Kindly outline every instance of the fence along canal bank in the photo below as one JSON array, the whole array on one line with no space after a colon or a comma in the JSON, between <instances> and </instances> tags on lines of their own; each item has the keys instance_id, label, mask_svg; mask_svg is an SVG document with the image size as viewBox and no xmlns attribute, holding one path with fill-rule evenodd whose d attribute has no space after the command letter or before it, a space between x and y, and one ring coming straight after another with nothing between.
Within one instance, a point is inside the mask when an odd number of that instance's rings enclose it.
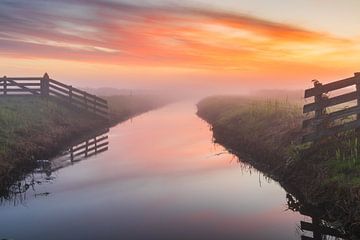
<instances>
[{"instance_id":1,"label":"fence along canal bank","mask_svg":"<svg viewBox=\"0 0 360 240\"><path fill-rule=\"evenodd\" d=\"M222 144L239 156L251 156L243 158L253 166L281 183L283 187L300 199L305 202L322 210L321 218L326 219L343 228L353 236L360 236L360 228L359 223L360 217L360 189L358 184L360 167L358 155L359 149L358 129L360 125L359 89L360 77L358 72L352 77L324 84L314 80L314 87L306 90L304 96L308 98L315 97L315 102L307 103L303 106L297 105L296 115L285 108L271 109L271 105L258 114L256 110L261 109L261 105L261 101L232 97L211 97L202 101L198 104L198 115L211 124L216 142ZM294 115L297 118L287 122L283 117ZM245 129L251 129L255 127L258 134L253 134ZM256 108L258 102L260 107Z\"/></svg>"},{"instance_id":2,"label":"fence along canal bank","mask_svg":"<svg viewBox=\"0 0 360 240\"><path fill-rule=\"evenodd\" d=\"M31 96L33 95L47 98L51 97L61 102L87 111L105 119L109 119L109 115L108 104L106 100L71 86L52 79L51 79L46 72L43 77L4 77L0 79L0 96Z\"/></svg>"},{"instance_id":3,"label":"fence along canal bank","mask_svg":"<svg viewBox=\"0 0 360 240\"><path fill-rule=\"evenodd\" d=\"M360 73L355 73L353 77L348 78L329 83L324 85L318 81L314 79L314 87L306 90L304 95L305 99L313 97L315 102L304 105L303 109L303 113L308 113L315 112L314 117L304 120L303 124L303 128L312 127L312 132L303 136L302 142L307 142L317 140L343 132L360 128ZM328 96L331 92L341 90L350 87L355 88L355 91L345 93L332 97ZM345 119L352 115L356 115L353 121L341 122L335 126L331 126L332 123L337 120ZM326 109L340 104L347 104L343 109L336 109L328 113ZM352 102L356 99L356 103Z\"/></svg>"}]
</instances>

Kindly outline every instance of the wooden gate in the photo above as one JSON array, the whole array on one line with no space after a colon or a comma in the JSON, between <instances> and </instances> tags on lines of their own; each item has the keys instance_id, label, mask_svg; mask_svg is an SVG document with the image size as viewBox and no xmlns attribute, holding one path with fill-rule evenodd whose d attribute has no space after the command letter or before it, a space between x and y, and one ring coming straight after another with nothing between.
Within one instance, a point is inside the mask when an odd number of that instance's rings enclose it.
<instances>
[{"instance_id":1,"label":"wooden gate","mask_svg":"<svg viewBox=\"0 0 360 240\"><path fill-rule=\"evenodd\" d=\"M314 87L309 89L305 90L305 99L312 97L314 98L314 102L304 105L303 113L309 113L314 112L314 116L311 118L303 121L303 128L311 127L311 132L303 137L303 142L308 142L334 135L340 132L357 129L360 127L360 73L355 73L353 77L329 83L324 85L314 79ZM348 91L333 97L331 97L327 94L339 90ZM329 112L329 108L342 104L348 104L340 109L331 109Z\"/></svg>"},{"instance_id":2,"label":"wooden gate","mask_svg":"<svg viewBox=\"0 0 360 240\"><path fill-rule=\"evenodd\" d=\"M48 74L44 73L46 74L42 77L6 77L0 78L0 97L5 96L30 96L35 95L45 97L51 97L61 101L61 102L69 104L78 108L80 108L96 115L107 119L109 118L108 109L108 104L106 100L93 95L81 90L49 78Z\"/></svg>"}]
</instances>

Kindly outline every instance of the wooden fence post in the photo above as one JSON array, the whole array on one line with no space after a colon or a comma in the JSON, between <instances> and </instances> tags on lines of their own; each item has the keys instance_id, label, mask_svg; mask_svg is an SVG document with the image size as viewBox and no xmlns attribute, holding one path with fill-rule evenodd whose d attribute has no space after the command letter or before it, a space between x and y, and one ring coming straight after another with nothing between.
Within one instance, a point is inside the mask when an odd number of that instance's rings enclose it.
<instances>
[{"instance_id":1,"label":"wooden fence post","mask_svg":"<svg viewBox=\"0 0 360 240\"><path fill-rule=\"evenodd\" d=\"M74 160L74 156L73 145L70 149L70 159L72 163Z\"/></svg>"},{"instance_id":2,"label":"wooden fence post","mask_svg":"<svg viewBox=\"0 0 360 240\"><path fill-rule=\"evenodd\" d=\"M3 78L4 82L3 88L4 92L3 90L3 95L7 95L7 79L6 78L8 77L4 76Z\"/></svg>"},{"instance_id":3,"label":"wooden fence post","mask_svg":"<svg viewBox=\"0 0 360 240\"><path fill-rule=\"evenodd\" d=\"M45 97L49 96L49 81L50 79L48 74L46 73L45 73L41 81L41 94L44 98Z\"/></svg>"},{"instance_id":4,"label":"wooden fence post","mask_svg":"<svg viewBox=\"0 0 360 240\"><path fill-rule=\"evenodd\" d=\"M322 130L324 126L324 124L321 119L321 118L325 113L325 109L323 106L323 95L322 91L318 91L321 93L319 95L315 95L314 97L314 101L317 106L319 106L319 108L315 110L315 117L318 121L316 125L316 131L318 131L318 132ZM313 80L314 84L314 88L320 90L322 87L322 83L316 80Z\"/></svg>"}]
</instances>

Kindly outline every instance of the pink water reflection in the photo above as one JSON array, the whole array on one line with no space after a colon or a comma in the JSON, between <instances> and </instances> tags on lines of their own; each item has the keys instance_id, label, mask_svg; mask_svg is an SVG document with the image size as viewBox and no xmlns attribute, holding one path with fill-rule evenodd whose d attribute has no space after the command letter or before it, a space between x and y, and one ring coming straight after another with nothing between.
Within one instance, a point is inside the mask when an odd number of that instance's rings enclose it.
<instances>
[{"instance_id":1,"label":"pink water reflection","mask_svg":"<svg viewBox=\"0 0 360 240\"><path fill-rule=\"evenodd\" d=\"M35 198L29 194L26 208L20 207L6 207L1 209L0 225L5 229L6 236L18 239L50 239L83 239L278 239L301 239L296 230L299 223L303 218L298 214L286 210L286 193L276 182L269 182L258 172L244 170L236 157L226 152L224 148L212 143L212 134L207 124L196 116L196 109L193 101L173 104L145 114L111 129L109 135L109 150L105 152L58 171L55 182L38 186L37 192L52 192L47 198ZM22 231L12 227L17 225ZM41 222L41 228L35 223Z\"/></svg>"}]
</instances>

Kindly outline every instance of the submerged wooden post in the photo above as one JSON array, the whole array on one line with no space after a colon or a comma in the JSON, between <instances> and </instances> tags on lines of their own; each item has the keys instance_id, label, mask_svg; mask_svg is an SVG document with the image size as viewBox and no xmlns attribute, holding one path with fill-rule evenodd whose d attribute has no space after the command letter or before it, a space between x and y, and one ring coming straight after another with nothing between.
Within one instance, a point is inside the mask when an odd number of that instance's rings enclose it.
<instances>
[{"instance_id":1,"label":"submerged wooden post","mask_svg":"<svg viewBox=\"0 0 360 240\"><path fill-rule=\"evenodd\" d=\"M88 155L88 151L89 147L88 143L89 145L89 140L87 140L86 143L85 153L85 157L89 156Z\"/></svg>"},{"instance_id":2,"label":"submerged wooden post","mask_svg":"<svg viewBox=\"0 0 360 240\"><path fill-rule=\"evenodd\" d=\"M4 92L3 90L3 95L7 95L7 78L5 75L3 78L4 82L3 88Z\"/></svg>"},{"instance_id":3,"label":"submerged wooden post","mask_svg":"<svg viewBox=\"0 0 360 240\"><path fill-rule=\"evenodd\" d=\"M46 73L45 73L41 81L41 87L40 92L41 90L41 96L45 97L49 96L49 81L50 79L48 74Z\"/></svg>"},{"instance_id":4,"label":"submerged wooden post","mask_svg":"<svg viewBox=\"0 0 360 240\"><path fill-rule=\"evenodd\" d=\"M71 147L70 150L70 157L72 163L74 160L74 154L73 147Z\"/></svg>"},{"instance_id":5,"label":"submerged wooden post","mask_svg":"<svg viewBox=\"0 0 360 240\"><path fill-rule=\"evenodd\" d=\"M97 143L97 136L96 138L95 136L94 141L95 147L94 145L95 149L95 154L99 153L98 152Z\"/></svg>"}]
</instances>

